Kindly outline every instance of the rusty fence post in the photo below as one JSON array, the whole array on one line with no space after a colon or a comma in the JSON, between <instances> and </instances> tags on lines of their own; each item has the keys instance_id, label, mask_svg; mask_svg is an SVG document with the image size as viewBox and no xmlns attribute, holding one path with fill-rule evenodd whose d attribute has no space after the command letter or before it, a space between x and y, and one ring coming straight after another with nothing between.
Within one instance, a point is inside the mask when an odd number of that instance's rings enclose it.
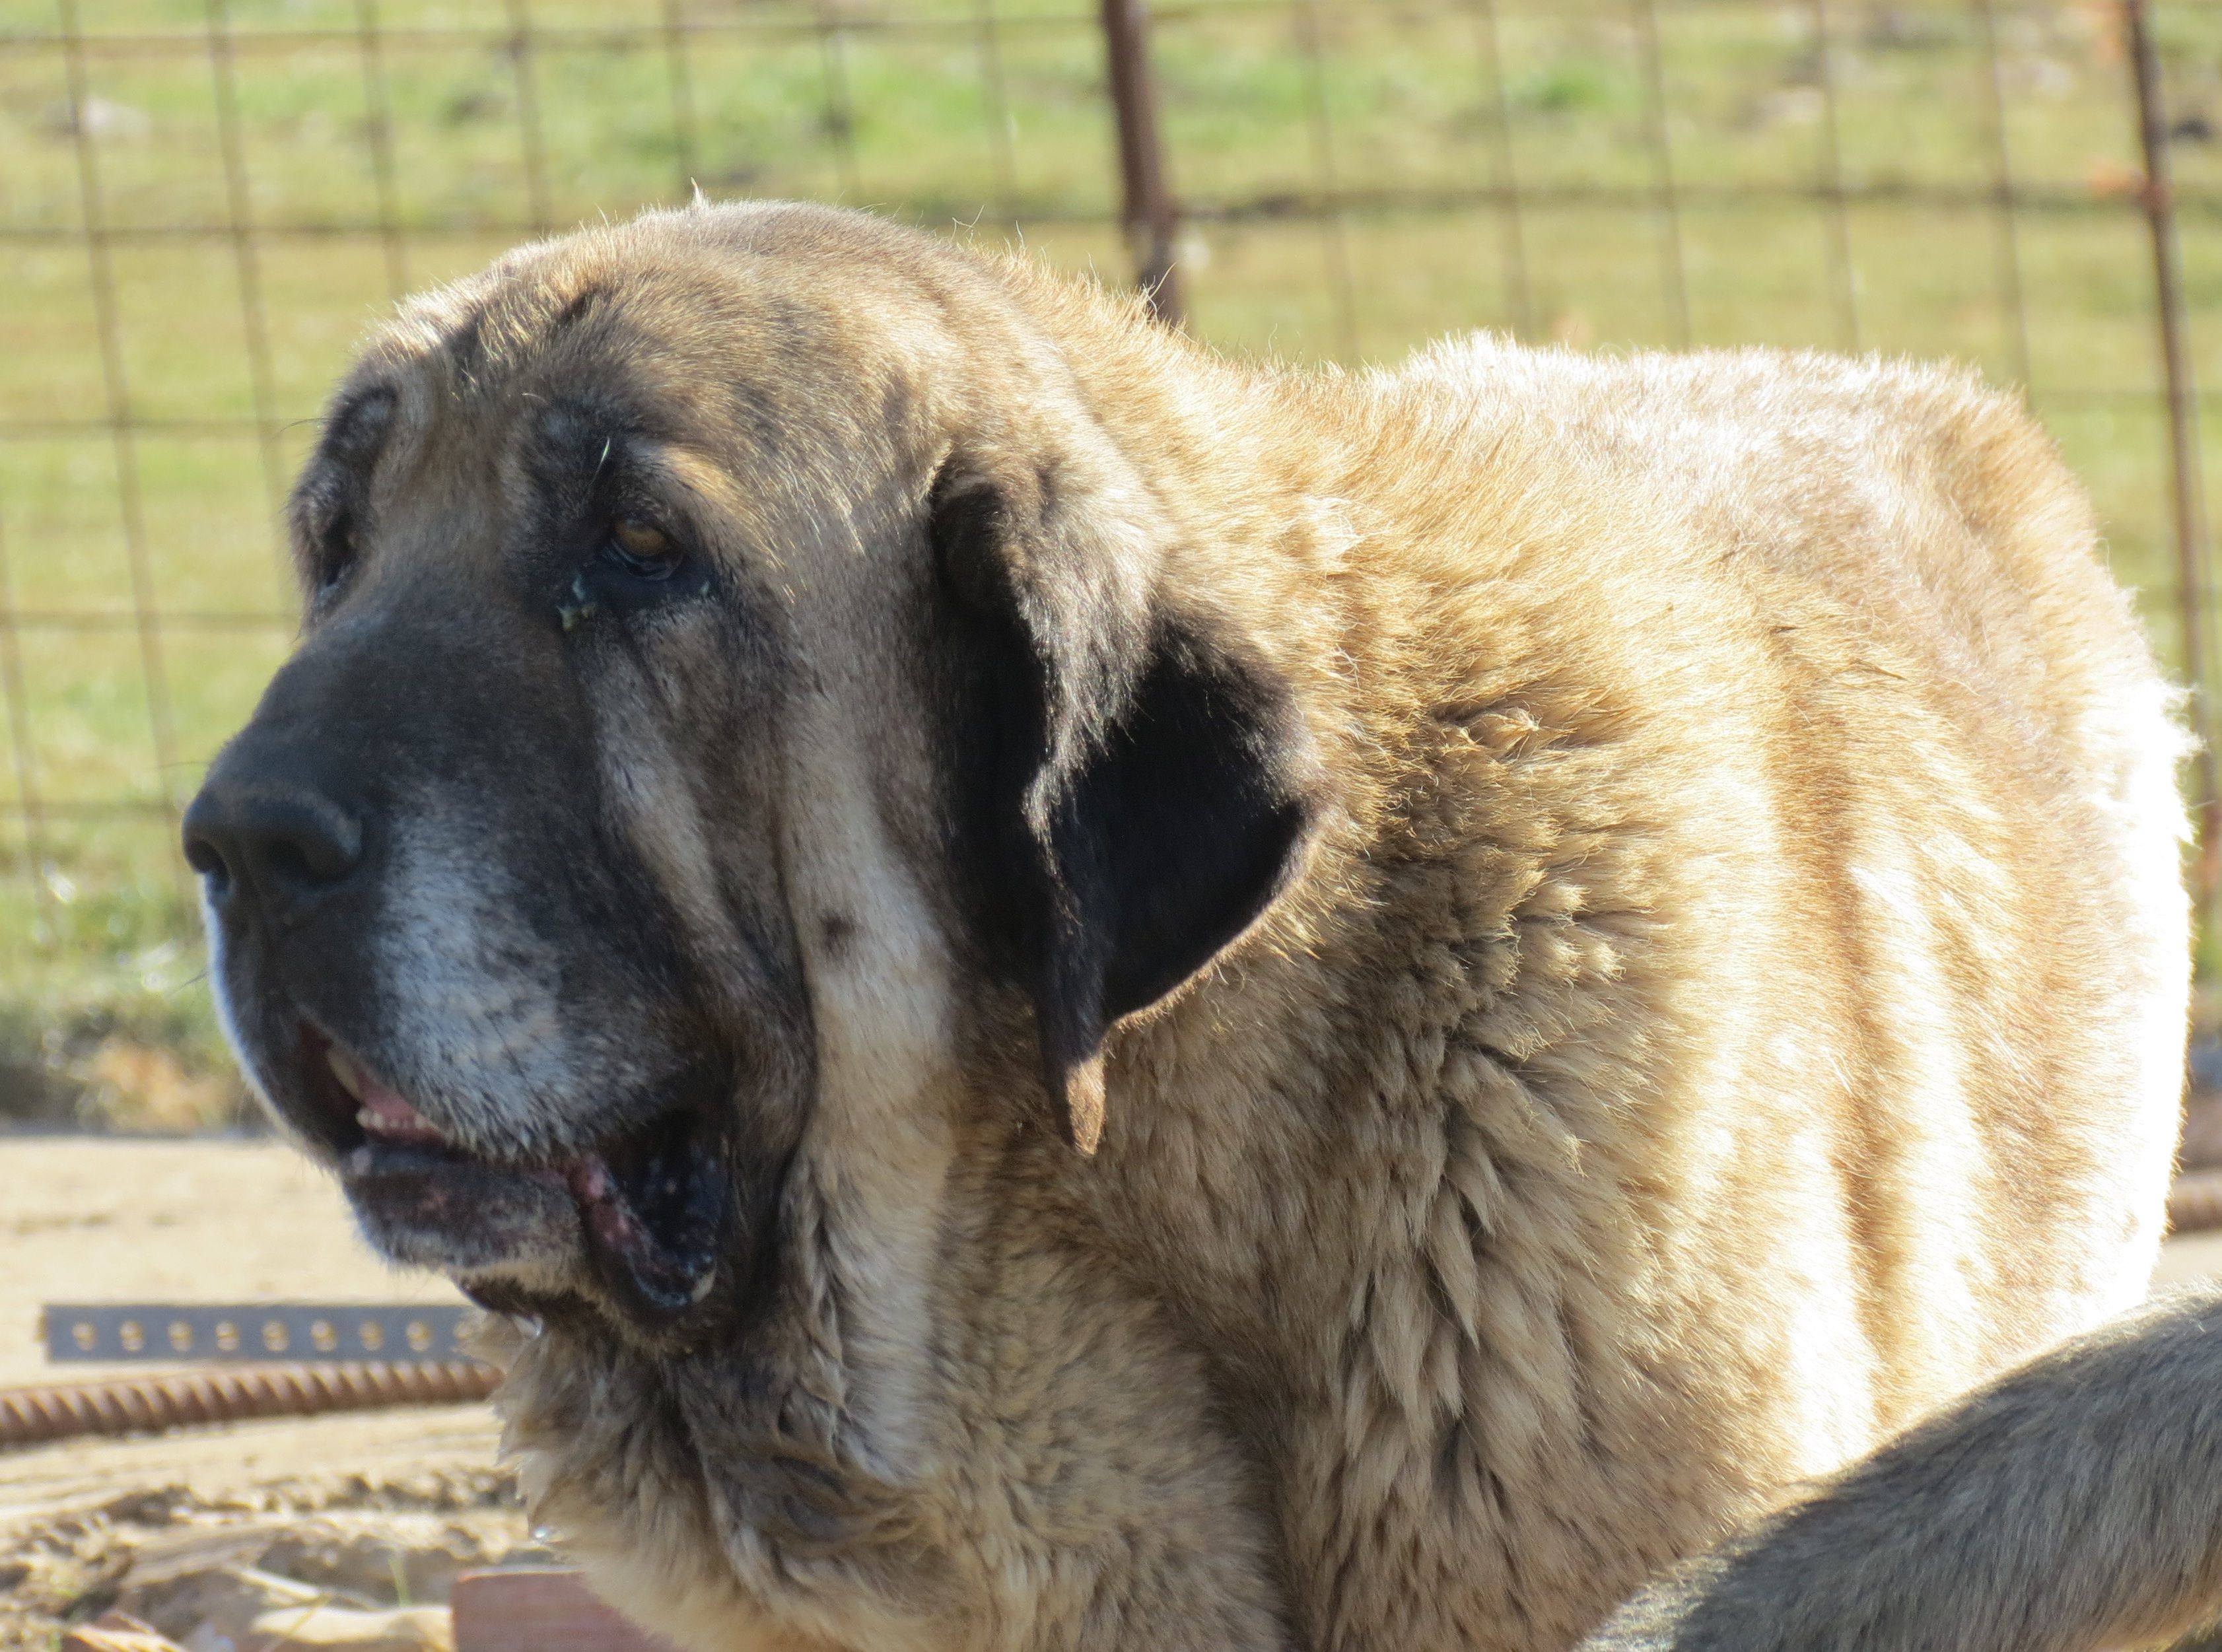
<instances>
[{"instance_id":1,"label":"rusty fence post","mask_svg":"<svg viewBox=\"0 0 2222 1652\"><path fill-rule=\"evenodd\" d=\"M2122 9L2135 90L2145 182L2141 194L2150 234L2170 445L2172 498L2177 557L2178 605L2183 639L2183 669L2190 687L2189 714L2197 746L2195 756L2197 849L2194 876L2194 910L2201 930L2210 918L2222 865L2222 795L2218 795L2207 653L2205 529L2196 424L2197 412L2185 335L2180 258L2170 177L2168 129L2146 0L2123 0Z\"/></svg>"},{"instance_id":2,"label":"rusty fence post","mask_svg":"<svg viewBox=\"0 0 2222 1652\"><path fill-rule=\"evenodd\" d=\"M1144 0L1102 0L1102 15L1117 130L1123 198L1122 222L1136 261L1138 283L1158 318L1177 328L1185 316L1173 260L1178 214L1169 185L1158 130L1155 85L1149 58L1147 9Z\"/></svg>"}]
</instances>

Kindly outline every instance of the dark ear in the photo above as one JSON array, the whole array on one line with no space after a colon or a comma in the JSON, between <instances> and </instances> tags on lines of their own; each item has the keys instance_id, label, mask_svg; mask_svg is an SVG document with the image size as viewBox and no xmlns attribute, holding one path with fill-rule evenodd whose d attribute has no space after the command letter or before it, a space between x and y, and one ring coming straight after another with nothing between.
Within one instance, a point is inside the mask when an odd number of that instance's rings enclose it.
<instances>
[{"instance_id":1,"label":"dark ear","mask_svg":"<svg viewBox=\"0 0 2222 1652\"><path fill-rule=\"evenodd\" d=\"M1103 1127L1102 1040L1114 1022L1164 998L1246 932L1299 866L1315 812L1312 751L1284 682L1254 652L1181 611L1131 569L1097 569L1085 578L1045 565L1045 556L1120 556L1133 538L1040 519L1074 509L1039 476L1014 487L978 475L944 475L932 495L930 533L958 663L954 726L959 826L992 947L1007 959L1033 1002L1045 1082L1061 1130L1083 1152L1093 1153Z\"/></svg>"}]
</instances>

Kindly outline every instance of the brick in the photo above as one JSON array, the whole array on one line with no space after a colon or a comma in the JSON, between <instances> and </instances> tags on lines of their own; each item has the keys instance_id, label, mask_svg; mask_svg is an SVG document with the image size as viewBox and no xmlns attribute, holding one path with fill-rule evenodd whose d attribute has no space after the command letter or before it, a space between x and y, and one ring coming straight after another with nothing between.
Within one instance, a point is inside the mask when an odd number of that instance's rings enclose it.
<instances>
[{"instance_id":1,"label":"brick","mask_svg":"<svg viewBox=\"0 0 2222 1652\"><path fill-rule=\"evenodd\" d=\"M591 1592L576 1568L537 1567L466 1571L456 1579L450 1599L455 1652L675 1652L669 1643L640 1629Z\"/></svg>"}]
</instances>

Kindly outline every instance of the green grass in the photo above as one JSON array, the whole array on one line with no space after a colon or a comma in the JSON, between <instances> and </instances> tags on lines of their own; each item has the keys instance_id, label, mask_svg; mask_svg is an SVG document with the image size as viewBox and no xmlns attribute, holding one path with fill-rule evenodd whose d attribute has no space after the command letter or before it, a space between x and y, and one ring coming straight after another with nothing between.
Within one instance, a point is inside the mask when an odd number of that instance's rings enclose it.
<instances>
[{"instance_id":1,"label":"green grass","mask_svg":"<svg viewBox=\"0 0 2222 1652\"><path fill-rule=\"evenodd\" d=\"M392 114L390 189L380 187L355 0L233 0L228 8L250 256L223 235L232 204L204 0L78 0L117 313L118 363L135 418L144 558L135 582L86 252L82 183L53 0L0 2L0 527L29 741L0 788L0 1112L90 1107L126 1119L227 1105L196 1077L225 1071L199 972L198 938L165 804L180 800L284 651L289 606L272 507L349 347L398 292L472 269L518 235L709 192L838 198L1116 275L1125 268L1094 6L1084 0L995 0L992 76L981 0L687 0L690 120L681 117L659 0L527 0L535 48L509 50L503 4L382 0L384 85ZM2116 571L2141 591L2162 653L2177 658L2148 243L2131 201L2135 134L2106 7L1998 4L2008 144L2016 182L2034 198L2013 223L2028 319L2025 367L2000 292L1992 138L1974 10L1965 0L1830 4L1836 125L1855 280L1855 334L1837 297L1828 212L1811 198L1830 129L1807 5L1660 0L1660 39L1692 340L1846 347L1967 360L2025 388L2099 501ZM1504 182L1485 9L1474 0L1332 0L1296 4L1160 0L1157 54L1175 184L1199 210L1182 247L1193 326L1232 352L1294 361L1390 360L1441 332L1489 325L1602 349L1673 343L1634 8L1623 0L1499 0L1493 32L1527 273L1516 280L1507 214L1459 195ZM2201 381L2222 390L2222 143L2193 137L2176 148L2194 360ZM2163 0L2156 16L2174 112L2222 130L2222 5ZM52 625L53 614L129 615L141 589L163 615L160 673L175 767L160 766L141 641L130 625ZM1326 223L1306 213L1328 170L1365 207ZM34 845L15 789L20 767L52 807ZM161 427L264 418L274 426L267 450L254 433ZM2222 448L2220 403L2206 422L2209 466ZM153 1079L126 1054L170 1052Z\"/></svg>"}]
</instances>

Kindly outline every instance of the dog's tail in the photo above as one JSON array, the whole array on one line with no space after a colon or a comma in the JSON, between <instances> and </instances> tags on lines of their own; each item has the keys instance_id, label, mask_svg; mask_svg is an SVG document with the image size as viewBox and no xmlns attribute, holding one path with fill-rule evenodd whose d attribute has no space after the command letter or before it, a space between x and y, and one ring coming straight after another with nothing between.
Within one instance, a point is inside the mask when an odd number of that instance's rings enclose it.
<instances>
[{"instance_id":1,"label":"dog's tail","mask_svg":"<svg viewBox=\"0 0 2222 1652\"><path fill-rule=\"evenodd\" d=\"M2005 1375L1817 1486L1811 1493L1636 1594L1583 1646L1583 1652L2071 1652L2161 1643L2222 1614L2222 1289L2210 1287L2167 1297Z\"/></svg>"}]
</instances>

